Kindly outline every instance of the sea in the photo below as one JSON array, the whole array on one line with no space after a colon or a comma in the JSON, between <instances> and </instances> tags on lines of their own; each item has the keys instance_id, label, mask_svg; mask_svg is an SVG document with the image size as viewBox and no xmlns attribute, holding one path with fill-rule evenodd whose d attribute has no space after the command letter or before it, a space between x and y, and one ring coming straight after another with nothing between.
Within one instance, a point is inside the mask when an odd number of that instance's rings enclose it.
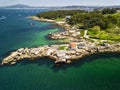
<instances>
[{"instance_id":1,"label":"sea","mask_svg":"<svg viewBox=\"0 0 120 90\"><path fill-rule=\"evenodd\" d=\"M34 60L24 60L12 66L10 65L0 67L0 90L120 90L120 53L99 53L101 54L97 54L86 57L80 60L76 61L71 64L66 65L66 64L59 65L55 65L53 60L46 58L37 59L33 61ZM41 22L35 21L26 17L30 16L35 15L42 12L46 12L48 10L34 9L0 9L0 62L5 57L11 53L9 52L11 52L20 48L26 48L26 47L30 48L35 47L52 44L56 44L60 42L55 40L50 40L47 36L49 32L56 32L63 31L64 29L54 24L55 23Z\"/></svg>"}]
</instances>

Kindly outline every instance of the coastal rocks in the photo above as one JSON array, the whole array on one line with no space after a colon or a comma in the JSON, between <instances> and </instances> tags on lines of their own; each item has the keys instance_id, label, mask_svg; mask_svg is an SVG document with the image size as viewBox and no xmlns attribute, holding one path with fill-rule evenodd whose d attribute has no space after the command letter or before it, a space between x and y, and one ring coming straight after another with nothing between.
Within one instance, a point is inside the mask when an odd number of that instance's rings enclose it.
<instances>
[{"instance_id":1,"label":"coastal rocks","mask_svg":"<svg viewBox=\"0 0 120 90\"><path fill-rule=\"evenodd\" d=\"M11 66L12 65L16 64L16 62L11 62Z\"/></svg>"},{"instance_id":2,"label":"coastal rocks","mask_svg":"<svg viewBox=\"0 0 120 90\"><path fill-rule=\"evenodd\" d=\"M86 44L84 48L77 49L79 48L77 48L73 50L69 49L70 50L59 50L59 47L64 45L57 45L45 46L34 48L24 48L18 49L18 50L11 53L8 57L4 58L1 64L2 65L9 64L13 65L17 63L16 62L24 59L35 60L37 58L46 57L46 56L56 61L54 62L57 63L62 62L66 63L70 63L75 60L78 59L82 58L86 56L88 56L95 53L104 52L120 52L120 45L119 43L117 44L112 44L107 46L95 45L90 47L90 45L88 48L88 44L87 46ZM69 47L69 44L67 44L65 45Z\"/></svg>"},{"instance_id":3,"label":"coastal rocks","mask_svg":"<svg viewBox=\"0 0 120 90\"><path fill-rule=\"evenodd\" d=\"M3 62L1 63L2 66L3 64L15 64L18 61L27 58L27 59L33 59L38 57L44 57L45 56L45 53L44 52L46 51L47 48L44 47L32 48L31 49L28 49L28 48L21 48L21 49L19 49L16 51L11 53L9 56L4 59ZM43 52L44 51L44 52Z\"/></svg>"},{"instance_id":4,"label":"coastal rocks","mask_svg":"<svg viewBox=\"0 0 120 90\"><path fill-rule=\"evenodd\" d=\"M64 28L65 31L64 32L50 33L48 35L49 38L55 40L60 40L67 39L69 41L76 41L74 40L79 41L82 37L80 35L80 29L78 29L74 26L69 25L65 20L66 19L64 19L60 21L48 19L42 18L40 18L36 16L29 16L31 17L27 17L32 19L35 20L45 22L51 22L63 28Z\"/></svg>"},{"instance_id":5,"label":"coastal rocks","mask_svg":"<svg viewBox=\"0 0 120 90\"><path fill-rule=\"evenodd\" d=\"M50 22L55 22L55 20L45 19L41 18L41 20L39 17L35 16L30 16L26 18L30 18L37 21Z\"/></svg>"}]
</instances>

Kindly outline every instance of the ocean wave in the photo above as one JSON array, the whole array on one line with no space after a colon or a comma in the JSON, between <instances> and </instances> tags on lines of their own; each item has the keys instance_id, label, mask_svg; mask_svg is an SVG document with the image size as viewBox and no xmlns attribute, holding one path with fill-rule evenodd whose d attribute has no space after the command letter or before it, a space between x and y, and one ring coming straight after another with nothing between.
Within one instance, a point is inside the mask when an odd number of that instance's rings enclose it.
<instances>
[{"instance_id":1,"label":"ocean wave","mask_svg":"<svg viewBox=\"0 0 120 90\"><path fill-rule=\"evenodd\" d=\"M0 20L5 19L8 17L2 16L1 15Z\"/></svg>"}]
</instances>

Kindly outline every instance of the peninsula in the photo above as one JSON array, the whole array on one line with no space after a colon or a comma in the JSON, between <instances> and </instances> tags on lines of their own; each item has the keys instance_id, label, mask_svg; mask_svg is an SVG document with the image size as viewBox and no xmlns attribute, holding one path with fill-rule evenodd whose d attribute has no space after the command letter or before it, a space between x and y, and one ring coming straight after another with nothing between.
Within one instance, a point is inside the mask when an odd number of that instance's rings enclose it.
<instances>
[{"instance_id":1,"label":"peninsula","mask_svg":"<svg viewBox=\"0 0 120 90\"><path fill-rule=\"evenodd\" d=\"M62 32L53 33L49 33L48 37L51 39L59 40L59 39L64 41L65 43L66 44L61 44L40 46L35 48L21 48L15 51L10 53L10 55L4 58L1 64L1 65L10 64L16 64L16 62L21 60L21 61L25 59L34 60L37 58L46 57L52 58L55 62L56 63L60 63L62 62L67 63L71 63L75 60L77 60L86 56L97 53L106 52L120 52L120 46L119 39L120 39L119 35L120 35L118 30L119 28L118 22L116 20L115 24L112 20L108 26L101 25L103 22L101 21L102 23L96 21L96 23L94 26L95 21L90 21L93 22L93 25L89 25L91 23L89 22L87 21L85 17L84 17L79 13L81 13L89 19L89 18L100 17L97 19L101 18L106 19L101 16L99 17L97 13L96 12L98 11L92 12L88 12L76 10L74 11L60 11L60 13L56 11L51 11L53 12L51 13L55 13L57 18L49 17L51 12L47 12L48 14L44 13L36 15L38 16L32 16L27 18L31 18L34 20L46 22L51 22L56 24L64 28L66 30ZM110 38L110 40L104 37L101 37L100 33L102 34L104 31L104 34L109 36L109 38L111 34L102 30L99 29L106 29L106 31L109 28L107 27L112 27L110 29L114 27L115 29L114 31L119 33L115 34L115 33L112 35L117 35L117 37L116 41L114 37ZM76 14L78 15L77 22L73 22L72 19L74 20L74 13L76 16ZM79 17L80 15L85 19L82 21L81 22ZM112 18L113 15L116 15L114 14L109 14ZM67 14L63 15L61 13L65 13ZM86 22L82 23L80 23L84 21ZM58 16L56 15L59 15L59 19ZM87 16L92 15L89 17ZM105 16L109 15L108 14L106 15ZM114 17L113 20L115 20ZM96 13L95 15L93 14ZM51 15L54 16L53 14ZM82 29L80 28L83 27ZM118 12L117 14L119 14ZM119 16L118 18L120 18ZM109 25L112 25L110 26ZM109 31L110 33L110 30Z\"/></svg>"}]
</instances>

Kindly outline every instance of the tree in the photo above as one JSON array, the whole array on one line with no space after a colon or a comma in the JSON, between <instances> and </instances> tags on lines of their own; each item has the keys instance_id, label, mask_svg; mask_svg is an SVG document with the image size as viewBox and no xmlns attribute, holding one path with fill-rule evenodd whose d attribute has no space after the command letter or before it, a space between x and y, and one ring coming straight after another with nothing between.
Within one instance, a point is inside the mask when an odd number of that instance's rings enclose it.
<instances>
[{"instance_id":1,"label":"tree","mask_svg":"<svg viewBox=\"0 0 120 90\"><path fill-rule=\"evenodd\" d=\"M111 12L110 8L105 8L102 10L102 14L110 14Z\"/></svg>"},{"instance_id":2,"label":"tree","mask_svg":"<svg viewBox=\"0 0 120 90\"><path fill-rule=\"evenodd\" d=\"M95 26L92 28L95 32L99 32L100 30L100 26Z\"/></svg>"},{"instance_id":3,"label":"tree","mask_svg":"<svg viewBox=\"0 0 120 90\"><path fill-rule=\"evenodd\" d=\"M114 8L110 9L111 8L105 8L102 10L102 14L113 14L117 12L118 11Z\"/></svg>"},{"instance_id":4,"label":"tree","mask_svg":"<svg viewBox=\"0 0 120 90\"><path fill-rule=\"evenodd\" d=\"M113 14L117 12L117 9L116 8L112 8L111 10L111 14Z\"/></svg>"}]
</instances>

